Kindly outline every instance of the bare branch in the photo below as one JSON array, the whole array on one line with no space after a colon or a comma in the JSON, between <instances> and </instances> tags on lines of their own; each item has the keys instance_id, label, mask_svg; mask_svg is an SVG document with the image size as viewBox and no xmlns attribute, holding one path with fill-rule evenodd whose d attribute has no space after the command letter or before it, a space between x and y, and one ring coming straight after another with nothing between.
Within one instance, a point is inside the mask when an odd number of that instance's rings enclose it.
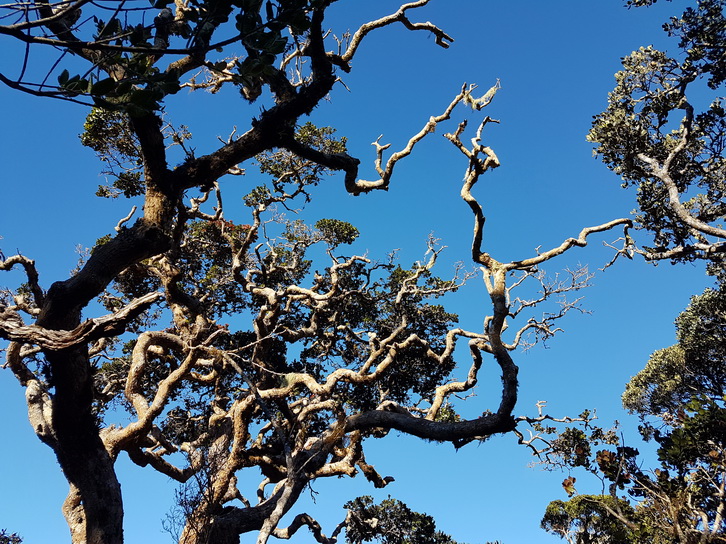
<instances>
[{"instance_id":1,"label":"bare branch","mask_svg":"<svg viewBox=\"0 0 726 544\"><path fill-rule=\"evenodd\" d=\"M406 13L409 9L414 9L428 4L429 0L420 0L402 5L395 13L364 24L355 32L351 39L347 49L340 59L347 64L351 61L362 41L371 31L390 25L396 22L401 22L408 30L422 30L430 32L434 34L437 44L444 48L448 48L454 40L448 35L430 22L420 23L413 23L407 18Z\"/></svg>"},{"instance_id":2,"label":"bare branch","mask_svg":"<svg viewBox=\"0 0 726 544\"><path fill-rule=\"evenodd\" d=\"M12 341L7 348L5 367L9 367L22 386L26 388L25 394L29 420L37 436L45 443L55 450L57 443L55 435L55 428L53 424L53 418L52 401L45 384L24 364L22 358L27 355L22 352L22 344Z\"/></svg>"},{"instance_id":3,"label":"bare branch","mask_svg":"<svg viewBox=\"0 0 726 544\"><path fill-rule=\"evenodd\" d=\"M272 534L275 538L289 540L303 525L308 527L316 541L322 544L336 544L339 535L342 529L346 527L351 515L349 512L345 519L337 525L330 537L326 537L322 532L322 528L317 521L307 514L299 514L295 517L287 528L282 529L276 528Z\"/></svg>"},{"instance_id":4,"label":"bare branch","mask_svg":"<svg viewBox=\"0 0 726 544\"><path fill-rule=\"evenodd\" d=\"M120 220L115 228L115 232L120 232L126 222L127 223L132 218L138 207L134 205L128 215Z\"/></svg>"},{"instance_id":5,"label":"bare branch","mask_svg":"<svg viewBox=\"0 0 726 544\"><path fill-rule=\"evenodd\" d=\"M0 259L0 270L10 270L17 264L21 265L25 271L31 291L33 295L36 306L40 307L44 304L45 296L43 290L38 283L39 277L37 270L35 267L35 261L18 254L19 255L14 255L4 260Z\"/></svg>"},{"instance_id":6,"label":"bare branch","mask_svg":"<svg viewBox=\"0 0 726 544\"><path fill-rule=\"evenodd\" d=\"M410 155L417 143L424 139L429 134L434 133L438 124L446 120L450 119L453 109L469 95L472 87L467 89L466 83L462 88L460 93L452 100L443 113L437 116L432 116L420 131L409 139L405 147L401 150L392 154L383 167L383 153L391 144L381 145L378 143L381 137L372 144L376 147L376 153L377 157L375 163L376 170L381 178L376 181L371 181L359 180L355 181L355 187L346 186L349 192L366 192L375 189L386 189L389 185L395 167L398 161Z\"/></svg>"},{"instance_id":7,"label":"bare branch","mask_svg":"<svg viewBox=\"0 0 726 544\"><path fill-rule=\"evenodd\" d=\"M726 239L726 230L703 222L699 220L689 213L685 206L681 203L679 190L669 173L669 166L674 157L685 147L686 131L681 142L669 155L665 162L661 165L654 159L642 154L638 154L638 158L649 165L652 174L658 178L665 186L668 192L668 201L670 206L680 221L696 231L706 235L714 236L722 239Z\"/></svg>"},{"instance_id":8,"label":"bare branch","mask_svg":"<svg viewBox=\"0 0 726 544\"><path fill-rule=\"evenodd\" d=\"M585 247L587 244L587 238L592 234L610 230L615 227L621 225L632 227L632 221L627 218L620 218L596 226L583 228L577 238L567 238L561 245L557 247L542 253L535 257L518 261L513 261L502 266L510 270L523 270L540 264L564 253L573 247Z\"/></svg>"}]
</instances>

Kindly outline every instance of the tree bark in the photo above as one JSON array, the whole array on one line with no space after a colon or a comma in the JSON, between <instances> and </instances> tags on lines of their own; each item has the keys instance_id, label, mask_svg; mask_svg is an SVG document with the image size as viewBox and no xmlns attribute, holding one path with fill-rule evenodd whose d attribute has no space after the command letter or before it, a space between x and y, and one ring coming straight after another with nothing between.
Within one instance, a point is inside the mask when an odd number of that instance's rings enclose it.
<instances>
[{"instance_id":1,"label":"tree bark","mask_svg":"<svg viewBox=\"0 0 726 544\"><path fill-rule=\"evenodd\" d=\"M74 544L123 544L123 507L121 489L114 467L115 458L107 451L99 432L99 421L93 409L93 369L86 345L63 350L48 350L44 352L49 382L52 392L52 433L56 439L54 450L62 470L70 485L70 491L63 508ZM142 218L130 229L122 230L114 239L95 250L89 260L76 276L51 285L36 325L52 330L72 330L81 323L81 310L96 296L102 292L118 273L134 263L165 251L171 245L162 226ZM162 206L155 206L155 213L163 217Z\"/></svg>"},{"instance_id":2,"label":"tree bark","mask_svg":"<svg viewBox=\"0 0 726 544\"><path fill-rule=\"evenodd\" d=\"M50 366L51 382L55 388L52 403L52 422L57 443L55 449L56 457L71 488L63 509L74 544L123 544L123 506L120 485L114 470L114 460L107 451L100 437L97 418L92 410L92 372L86 348L75 349L46 353L46 359Z\"/></svg>"}]
</instances>

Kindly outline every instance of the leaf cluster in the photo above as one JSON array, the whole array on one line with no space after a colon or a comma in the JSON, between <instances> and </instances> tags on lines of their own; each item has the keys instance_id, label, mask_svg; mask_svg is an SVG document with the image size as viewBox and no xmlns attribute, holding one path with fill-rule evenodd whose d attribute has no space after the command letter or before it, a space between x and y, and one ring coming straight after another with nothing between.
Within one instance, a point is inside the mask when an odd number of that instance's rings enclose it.
<instances>
[{"instance_id":1,"label":"leaf cluster","mask_svg":"<svg viewBox=\"0 0 726 544\"><path fill-rule=\"evenodd\" d=\"M715 289L706 289L703 294L692 297L690 304L676 319L677 344L654 352L646 365L627 385L622 399L624 407L643 418L675 413L694 396L700 396L717 401L726 395L726 316L726 290L723 284Z\"/></svg>"},{"instance_id":2,"label":"leaf cluster","mask_svg":"<svg viewBox=\"0 0 726 544\"><path fill-rule=\"evenodd\" d=\"M22 544L22 538L16 533L11 533L13 534L8 533L4 528L0 532L0 544Z\"/></svg>"},{"instance_id":3,"label":"leaf cluster","mask_svg":"<svg viewBox=\"0 0 726 544\"><path fill-rule=\"evenodd\" d=\"M612 512L617 510L633 516L634 510L626 501L607 495L579 495L567 501L558 500L550 502L541 521L541 527L548 532L557 535L573 544L615 544L638 543L643 542L638 534L622 523Z\"/></svg>"},{"instance_id":4,"label":"leaf cluster","mask_svg":"<svg viewBox=\"0 0 726 544\"><path fill-rule=\"evenodd\" d=\"M143 163L138 138L130 127L127 115L121 111L111 110L96 107L91 109L84 123L84 131L80 136L82 145L91 148L105 165L103 173L116 177L110 185L101 185L97 192L97 196L114 198L122 194L127 198L143 195L142 168Z\"/></svg>"},{"instance_id":5,"label":"leaf cluster","mask_svg":"<svg viewBox=\"0 0 726 544\"><path fill-rule=\"evenodd\" d=\"M89 11L92 5L76 10L62 20L71 27L75 41L91 43L94 49L83 53L97 63L90 72L72 74L66 68L57 77L59 95L69 97L90 97L96 106L111 110L121 110L133 115L141 115L159 109L164 97L179 92L181 71L175 66L160 68L155 65L167 49L172 49L197 58L212 75L226 72L230 66L223 60L202 60L216 51L223 52L223 47L214 44L214 39L222 27L237 34L233 39L216 39L224 44L239 43L247 53L233 63L233 71L228 73L230 80L248 100L253 101L260 96L263 85L280 75L276 65L280 56L297 46L311 28L312 12L326 8L332 0L225 0L221 2L191 1L172 10L169 0L150 1L149 7L119 8L110 19L103 11Z\"/></svg>"},{"instance_id":6,"label":"leaf cluster","mask_svg":"<svg viewBox=\"0 0 726 544\"><path fill-rule=\"evenodd\" d=\"M361 544L365 542L376 542L382 544L457 544L449 535L437 530L434 519L429 515L412 511L407 505L396 499L389 498L384 500L379 504L375 504L371 496L363 496L348 502L345 506L351 514L351 519L346 528L346 541L350 544Z\"/></svg>"},{"instance_id":7,"label":"leaf cluster","mask_svg":"<svg viewBox=\"0 0 726 544\"><path fill-rule=\"evenodd\" d=\"M302 157L285 149L276 149L278 150L263 152L255 157L262 173L272 177L272 189L279 192L290 183L298 187L316 186L325 175L329 175L331 171L323 165ZM345 153L347 140L345 137L335 137L335 130L331 127L317 127L309 121L295 129L295 140L306 146L323 153L332 155Z\"/></svg>"}]
</instances>

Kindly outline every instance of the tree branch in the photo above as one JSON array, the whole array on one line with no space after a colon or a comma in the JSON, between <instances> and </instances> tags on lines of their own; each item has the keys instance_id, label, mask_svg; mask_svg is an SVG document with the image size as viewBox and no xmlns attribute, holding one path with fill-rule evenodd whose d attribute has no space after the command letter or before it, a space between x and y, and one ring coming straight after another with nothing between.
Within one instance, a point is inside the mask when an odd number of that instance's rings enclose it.
<instances>
[{"instance_id":1,"label":"tree branch","mask_svg":"<svg viewBox=\"0 0 726 544\"><path fill-rule=\"evenodd\" d=\"M39 275L35 266L35 261L21 255L15 255L3 260L0 258L0 270L10 270L17 264L21 265L25 271L31 291L33 295L35 304L41 308L45 301L45 294L39 284Z\"/></svg>"},{"instance_id":2,"label":"tree branch","mask_svg":"<svg viewBox=\"0 0 726 544\"><path fill-rule=\"evenodd\" d=\"M116 336L124 332L127 324L146 310L154 303L163 298L162 293L152 292L136 299L117 312L98 318L89 319L70 331L49 329L38 325L24 325L17 314L0 305L0 337L17 342L35 344L46 350L58 351L85 344L103 337Z\"/></svg>"},{"instance_id":3,"label":"tree branch","mask_svg":"<svg viewBox=\"0 0 726 544\"><path fill-rule=\"evenodd\" d=\"M401 22L408 30L424 30L432 33L435 37L437 44L444 48L448 48L454 40L450 36L430 22L420 23L413 23L407 18L406 13L409 9L413 9L427 5L430 0L419 0L402 5L395 13L364 24L355 32L347 49L344 54L340 56L340 61L347 63L351 61L362 41L371 31L390 25L396 22Z\"/></svg>"}]
</instances>

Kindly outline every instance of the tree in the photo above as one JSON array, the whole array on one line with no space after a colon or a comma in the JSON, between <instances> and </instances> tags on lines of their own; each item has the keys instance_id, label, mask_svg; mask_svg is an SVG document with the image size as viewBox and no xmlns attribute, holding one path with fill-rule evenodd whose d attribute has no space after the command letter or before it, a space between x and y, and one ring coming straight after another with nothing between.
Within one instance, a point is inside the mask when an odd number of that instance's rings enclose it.
<instances>
[{"instance_id":1,"label":"tree","mask_svg":"<svg viewBox=\"0 0 726 544\"><path fill-rule=\"evenodd\" d=\"M551 503L542 522L543 528L573 542L607 541L648 542L726 542L724 527L726 475L724 434L726 421L724 359L726 324L724 309L724 213L724 146L726 131L722 101L718 96L699 114L693 104L702 103L705 92L720 91L726 78L724 1L703 0L663 26L671 36L679 37L680 61L652 47L642 48L623 60L623 70L616 75L617 86L610 95L608 109L596 117L589 136L606 164L623 178L624 186L637 185L639 209L635 226L653 234L654 246L640 249L629 239L630 251L653 261L706 260L718 286L692 298L690 306L676 319L677 344L653 353L645 368L627 383L622 405L641 418L641 436L656 443L660 466L646 471L637 449L626 446L617 435L585 422L583 428L568 428L546 447L546 463L570 468L581 467L600 478L608 494L584 495ZM634 6L651 5L652 0L628 2ZM627 498L618 494L625 489Z\"/></svg>"},{"instance_id":2,"label":"tree","mask_svg":"<svg viewBox=\"0 0 726 544\"><path fill-rule=\"evenodd\" d=\"M721 225L724 215L724 136L726 129L722 99L716 93L722 88L726 75L723 48L726 30L723 0L706 0L686 9L681 17L673 17L664 27L668 34L679 38L682 61L652 47L643 47L623 59L623 70L616 74L616 86L609 96L607 109L596 117L588 139L596 144L596 151L608 167L621 176L624 186L636 185L638 192L638 210L635 226L652 233L654 246L642 249L630 247L652 261L667 259L678 260L708 259L723 264L726 232ZM714 95L709 105L699 113L695 104L703 102L703 94L709 92ZM632 0L629 5L651 5L655 0Z\"/></svg>"},{"instance_id":3,"label":"tree","mask_svg":"<svg viewBox=\"0 0 726 544\"><path fill-rule=\"evenodd\" d=\"M556 321L576 305L560 298L586 285L590 275L581 269L551 283L538 267L572 248L586 245L589 235L631 224L626 218L587 228L553 248L513 261L499 261L483 246L484 211L472 192L481 175L500 165L494 150L482 143L483 131L496 121L480 117L470 145L464 143L466 120L446 135L467 166L461 194L474 218L471 260L482 268L491 307L480 332L456 327L456 317L432 300L457 289L469 276L464 270L445 280L431 272L442 249L431 239L425 259L405 268L391 260L376 261L340 248L356 239L358 229L338 217L309 225L273 213L308 197L328 173L342 172L346 189L354 196L390 187L395 167L423 139L464 107L477 113L493 100L498 84L480 96L466 83L440 115L432 116L401 151L385 156L388 146L377 143L377 181L359 180L358 164L332 129L302 122L334 88L337 71L347 72L362 40L373 30L398 23L413 31L425 30L444 48L452 39L435 25L410 20L426 0L408 3L392 14L361 26L350 38L337 41L325 31L324 15L331 2L315 0L191 2L134 9L115 3L112 14L85 0L67 3L11 4L2 8L18 20L0 27L0 33L28 44L27 50L48 46L63 53L38 80L0 76L0 80L21 92L91 105L82 141L97 152L112 182L97 191L100 197L142 197L144 216L131 223L135 211L120 220L113 234L98 232L99 241L74 275L43 289L32 259L19 253L3 259L0 269L23 268L27 282L5 292L0 305L0 334L7 342L7 365L26 392L30 422L39 439L53 450L70 487L63 509L74 543L122 543L123 500L115 463L123 451L134 462L186 484L180 500L181 543L238 543L242 533L257 532L257 542L289 537L305 524L319 542L335 542L341 527L326 538L317 522L302 512L284 529L279 523L314 479L362 473L375 487L390 482L365 461L363 443L393 430L458 446L516 429L517 369L511 354L530 333L542 339L554 335ZM200 157L188 144L189 133L161 106L182 87L215 91L233 86L255 108L247 130ZM473 390L485 357L495 360L502 380L501 398L479 416L467 420L457 413L453 396ZM222 204L223 185L254 158L260 165L260 184L248 187L243 218L231 220ZM237 472L257 468L263 474L255 503L237 489ZM542 291L531 299L512 297L512 290L528 283ZM532 310L548 301L560 302L558 310L539 316ZM97 299L108 314L82 320ZM463 361L453 351L460 341L468 342L470 360Z\"/></svg>"},{"instance_id":4,"label":"tree","mask_svg":"<svg viewBox=\"0 0 726 544\"><path fill-rule=\"evenodd\" d=\"M558 435L540 452L547 466L565 468L569 471L579 467L601 480L605 493L598 495L576 495L568 501L557 500L550 503L542 520L542 528L574 543L597 542L710 543L726 542L726 404L723 347L726 343L726 314L723 310L726 293L722 284L716 289L712 289L692 298L691 303L676 319L678 344L654 353L643 370L630 380L623 395L623 405L641 420L640 433L644 441L654 441L659 466L646 469L639 450L625 444L615 431L593 425L591 417L586 413L583 425L559 432L554 428L537 427L538 433ZM565 486L575 479L571 475L563 483L570 496L577 492Z\"/></svg>"},{"instance_id":5,"label":"tree","mask_svg":"<svg viewBox=\"0 0 726 544\"><path fill-rule=\"evenodd\" d=\"M629 382L623 395L623 406L643 418L653 415L660 416L667 414L674 416L686 404L696 396L716 402L724 399L726 383L724 341L726 306L726 286L721 285L716 289L707 289L703 294L692 297L690 305L676 318L677 344L653 353L644 369Z\"/></svg>"},{"instance_id":6,"label":"tree","mask_svg":"<svg viewBox=\"0 0 726 544\"><path fill-rule=\"evenodd\" d=\"M406 505L397 500L389 498L376 505L371 497L364 496L356 499L346 504L351 518L346 533L347 541L351 544L360 544L375 540L383 544L457 544L450 536L436 529L435 520L430 516L411 511Z\"/></svg>"},{"instance_id":7,"label":"tree","mask_svg":"<svg viewBox=\"0 0 726 544\"><path fill-rule=\"evenodd\" d=\"M556 500L550 503L542 520L544 529L572 543L602 542L693 543L717 543L726 541L724 528L726 467L724 452L726 413L723 404L695 399L683 406L677 419L661 419L642 428L643 437L657 443L658 468L646 469L637 449L625 445L616 437L591 424L584 429L570 428L552 441L547 452L548 464L570 468L581 467L601 480L607 492L597 495L577 495L567 501Z\"/></svg>"},{"instance_id":8,"label":"tree","mask_svg":"<svg viewBox=\"0 0 726 544\"><path fill-rule=\"evenodd\" d=\"M693 297L690 305L676 320L679 343L653 354L646 367L628 382L622 404L641 419L640 432L644 440L656 442L659 466L646 469L638 450L625 445L617 434L592 425L591 420L585 422L584 428L570 428L559 434L544 451L547 465L571 468L580 467L600 479L608 492L600 495L576 495L571 500L551 502L542 521L543 528L573 543L598 542L709 543L726 542L724 519L726 512L726 415L722 350L726 340L726 314L721 310L726 294L722 286L717 290L708 290L702 295Z\"/></svg>"},{"instance_id":9,"label":"tree","mask_svg":"<svg viewBox=\"0 0 726 544\"><path fill-rule=\"evenodd\" d=\"M640 542L627 525L623 524L618 517L610 513L614 511L625 512L632 515L630 506L623 501L619 503L618 499L608 496L578 495L567 501L556 500L549 504L541 523L543 529L562 538L571 544L596 544Z\"/></svg>"}]
</instances>

